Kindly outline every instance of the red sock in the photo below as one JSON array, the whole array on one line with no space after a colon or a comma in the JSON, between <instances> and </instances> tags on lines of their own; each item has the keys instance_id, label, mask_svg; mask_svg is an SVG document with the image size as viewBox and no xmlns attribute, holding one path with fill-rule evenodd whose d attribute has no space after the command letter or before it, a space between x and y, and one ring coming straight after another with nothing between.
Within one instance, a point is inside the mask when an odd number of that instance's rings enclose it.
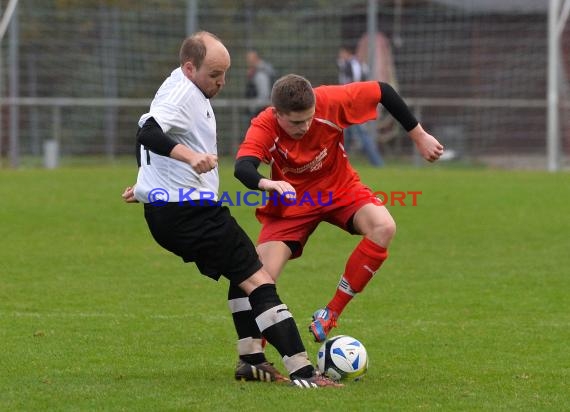
<instances>
[{"instance_id":1,"label":"red sock","mask_svg":"<svg viewBox=\"0 0 570 412\"><path fill-rule=\"evenodd\" d=\"M346 306L356 293L361 292L388 256L387 249L364 237L352 253L347 262L344 273L338 285L335 295L329 303L327 307L338 315L340 315Z\"/></svg>"}]
</instances>

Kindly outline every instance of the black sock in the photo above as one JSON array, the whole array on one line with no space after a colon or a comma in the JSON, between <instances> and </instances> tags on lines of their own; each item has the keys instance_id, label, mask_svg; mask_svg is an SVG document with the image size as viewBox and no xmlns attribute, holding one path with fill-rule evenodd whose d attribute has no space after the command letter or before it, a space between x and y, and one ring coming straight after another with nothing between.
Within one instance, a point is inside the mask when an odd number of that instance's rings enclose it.
<instances>
[{"instance_id":1,"label":"black sock","mask_svg":"<svg viewBox=\"0 0 570 412\"><path fill-rule=\"evenodd\" d=\"M250 295L249 298L255 318L259 328L269 343L275 347L282 357L290 357L305 351L304 346L294 319L288 309L280 300L276 292L276 288L274 284L265 284L255 289Z\"/></svg>"},{"instance_id":2,"label":"black sock","mask_svg":"<svg viewBox=\"0 0 570 412\"><path fill-rule=\"evenodd\" d=\"M255 353L257 354L240 355L240 359L250 364L255 365L262 363L267 361L267 360L264 353Z\"/></svg>"},{"instance_id":3,"label":"black sock","mask_svg":"<svg viewBox=\"0 0 570 412\"><path fill-rule=\"evenodd\" d=\"M261 339L262 335L258 328L252 309L239 308L241 309L232 309L232 318L239 339L242 339L250 337L254 339ZM230 283L228 294L228 300L230 304L230 309L232 306L232 301L235 301L248 298L244 291L236 285Z\"/></svg>"}]
</instances>

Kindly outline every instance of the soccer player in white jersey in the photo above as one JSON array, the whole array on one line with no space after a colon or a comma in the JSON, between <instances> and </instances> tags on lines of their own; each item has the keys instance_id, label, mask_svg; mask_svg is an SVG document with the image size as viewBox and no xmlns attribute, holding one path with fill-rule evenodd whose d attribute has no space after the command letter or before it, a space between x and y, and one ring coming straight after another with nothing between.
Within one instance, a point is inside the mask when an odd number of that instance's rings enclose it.
<instances>
[{"instance_id":1,"label":"soccer player in white jersey","mask_svg":"<svg viewBox=\"0 0 570 412\"><path fill-rule=\"evenodd\" d=\"M208 32L198 32L184 40L180 49L180 67L174 70L157 91L148 112L140 117L137 138L139 172L136 184L125 189L123 197L126 202L144 202L144 215L152 236L159 245L182 258L186 262L194 262L202 274L215 280L223 276L243 290L248 297L235 303L254 311L257 325L267 340L280 354L290 377L285 377L270 363L246 357L239 359L235 375L236 379L288 382L298 387L343 386L319 374L310 361L291 313L278 297L273 279L263 268L252 242L230 214L229 209L216 203L219 183L216 148L216 122L210 101L224 86L226 73L230 66L230 55L220 39Z\"/></svg>"}]
</instances>

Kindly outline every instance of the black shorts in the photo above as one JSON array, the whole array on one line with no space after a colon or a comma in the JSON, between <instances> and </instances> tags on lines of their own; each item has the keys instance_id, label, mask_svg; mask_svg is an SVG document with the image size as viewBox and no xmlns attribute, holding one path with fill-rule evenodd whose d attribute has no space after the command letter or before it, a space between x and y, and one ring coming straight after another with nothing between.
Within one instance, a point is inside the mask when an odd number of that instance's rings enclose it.
<instances>
[{"instance_id":1,"label":"black shorts","mask_svg":"<svg viewBox=\"0 0 570 412\"><path fill-rule=\"evenodd\" d=\"M216 280L223 276L227 278L233 283L239 284L261 268L262 266L254 245L248 236L231 215L228 208L224 206L198 206L185 202L181 204L171 202L165 205L156 206L151 204L144 204L144 210L145 218L151 233L156 242L167 250L179 256L186 262L195 262L198 268L202 274Z\"/></svg>"}]
</instances>

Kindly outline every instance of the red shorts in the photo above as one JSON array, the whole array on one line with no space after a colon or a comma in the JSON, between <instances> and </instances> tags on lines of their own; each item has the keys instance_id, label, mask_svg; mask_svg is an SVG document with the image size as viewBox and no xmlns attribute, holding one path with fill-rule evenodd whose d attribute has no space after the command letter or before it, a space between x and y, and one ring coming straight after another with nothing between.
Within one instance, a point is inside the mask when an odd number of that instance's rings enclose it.
<instances>
[{"instance_id":1,"label":"red shorts","mask_svg":"<svg viewBox=\"0 0 570 412\"><path fill-rule=\"evenodd\" d=\"M313 214L301 215L285 218L262 214L257 215L259 221L263 224L258 239L258 244L274 241L295 242L299 244L299 247L294 249L291 260L301 256L304 247L309 237L321 222L327 222L336 226L352 234L356 233L352 224L352 219L356 212L365 205L371 203L380 206L384 204L381 200L374 196L372 191L367 187L362 184L359 185L357 198L350 202L339 202L340 204L333 203L319 208L319 214Z\"/></svg>"}]
</instances>

